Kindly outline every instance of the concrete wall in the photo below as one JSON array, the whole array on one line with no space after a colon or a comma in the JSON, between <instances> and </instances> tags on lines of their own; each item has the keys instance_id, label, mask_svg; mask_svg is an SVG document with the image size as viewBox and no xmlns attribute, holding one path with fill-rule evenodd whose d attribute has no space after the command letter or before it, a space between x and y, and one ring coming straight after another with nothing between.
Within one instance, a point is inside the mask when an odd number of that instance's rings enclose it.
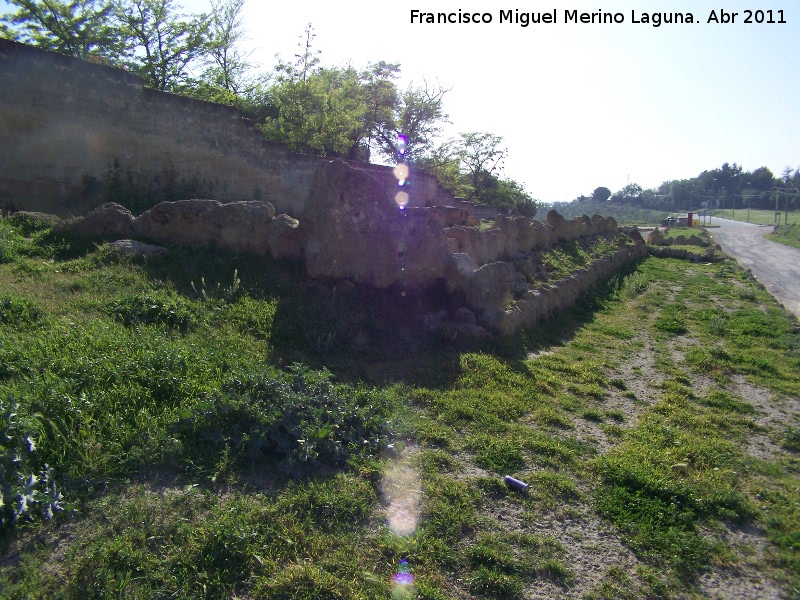
<instances>
[{"instance_id":1,"label":"concrete wall","mask_svg":"<svg viewBox=\"0 0 800 600\"><path fill-rule=\"evenodd\" d=\"M267 200L279 211L298 217L307 203L315 175L325 160L290 154L284 146L264 142L259 131L234 108L161 92L144 87L141 79L125 71L56 54L7 40L0 40L0 202L10 208L47 212L64 216L84 214L106 200L123 200L96 193L109 178L109 168L116 162L118 175L129 185L153 191L167 187L191 189L196 197L209 197L222 201ZM418 206L441 203L443 191L434 178L413 176L412 204ZM362 165L390 187L397 185L389 167ZM154 198L150 205L165 198Z\"/></svg>"}]
</instances>

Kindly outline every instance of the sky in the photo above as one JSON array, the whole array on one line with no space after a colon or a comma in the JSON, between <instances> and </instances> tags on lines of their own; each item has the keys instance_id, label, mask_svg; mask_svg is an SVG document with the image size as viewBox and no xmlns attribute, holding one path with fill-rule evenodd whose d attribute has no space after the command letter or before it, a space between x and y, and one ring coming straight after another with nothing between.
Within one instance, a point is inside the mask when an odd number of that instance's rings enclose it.
<instances>
[{"instance_id":1,"label":"sky","mask_svg":"<svg viewBox=\"0 0 800 600\"><path fill-rule=\"evenodd\" d=\"M787 167L800 168L800 78L795 71L800 50L800 6L792 0L774 0L771 17L786 23L758 23L754 8L771 4L730 0L558 0L499 3L488 0L416 0L412 2L336 1L271 2L247 0L243 15L253 60L263 71L272 71L277 55L291 60L307 25L312 23L323 66L362 66L382 60L401 63L403 84L438 83L450 90L443 99L449 119L441 141L460 132L485 131L501 136L508 151L503 175L523 183L530 196L544 202L569 201L602 185L614 192L631 182L649 188L668 180L689 178L728 162L750 171L765 165L778 175ZM412 24L410 11L488 13L492 23ZM621 13L623 23L565 23L565 11ZM501 23L501 11L556 14L556 23L529 24ZM644 13L691 13L695 23L660 24L659 28L644 22ZM210 0L179 0L186 13L209 11ZM723 10L734 22L708 22L713 10L720 21ZM747 9L753 10L752 23L745 23Z\"/></svg>"}]
</instances>

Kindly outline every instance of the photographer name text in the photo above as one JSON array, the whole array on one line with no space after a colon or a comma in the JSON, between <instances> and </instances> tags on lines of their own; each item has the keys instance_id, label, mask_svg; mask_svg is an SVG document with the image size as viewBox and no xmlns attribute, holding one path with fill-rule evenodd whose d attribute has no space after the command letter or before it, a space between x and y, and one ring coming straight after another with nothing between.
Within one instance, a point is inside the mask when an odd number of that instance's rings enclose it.
<instances>
[{"instance_id":1,"label":"photographer name text","mask_svg":"<svg viewBox=\"0 0 800 600\"><path fill-rule=\"evenodd\" d=\"M729 11L722 9L713 9L707 14L699 15L689 12L646 12L631 10L629 21L625 13L599 10L592 12L581 12L569 9L534 12L525 12L518 9L500 10L495 14L488 12L472 12L460 10L447 12L428 12L416 9L410 9L410 24L490 24L496 22L502 24L513 24L521 26L552 24L575 24L610 25L627 23L648 25L654 27L697 23L716 24L786 24L785 12L781 9L776 10L768 9Z\"/></svg>"}]
</instances>

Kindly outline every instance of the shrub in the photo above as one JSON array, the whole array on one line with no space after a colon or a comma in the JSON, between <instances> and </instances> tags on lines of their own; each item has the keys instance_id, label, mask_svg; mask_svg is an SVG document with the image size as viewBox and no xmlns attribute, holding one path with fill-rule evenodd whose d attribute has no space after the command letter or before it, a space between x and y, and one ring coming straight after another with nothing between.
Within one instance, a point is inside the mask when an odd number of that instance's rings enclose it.
<instances>
[{"instance_id":1,"label":"shrub","mask_svg":"<svg viewBox=\"0 0 800 600\"><path fill-rule=\"evenodd\" d=\"M783 447L789 450L796 452L800 452L800 428L789 427L786 431L784 437L783 443Z\"/></svg>"},{"instance_id":2,"label":"shrub","mask_svg":"<svg viewBox=\"0 0 800 600\"><path fill-rule=\"evenodd\" d=\"M20 235L29 237L37 233L50 229L58 221L58 217L36 213L15 213L8 217L8 221L15 226Z\"/></svg>"},{"instance_id":3,"label":"shrub","mask_svg":"<svg viewBox=\"0 0 800 600\"><path fill-rule=\"evenodd\" d=\"M117 320L127 326L143 324L161 325L184 332L190 329L196 322L197 318L189 302L179 297L156 292L147 292L149 293L129 296L111 302L108 306L108 312Z\"/></svg>"},{"instance_id":4,"label":"shrub","mask_svg":"<svg viewBox=\"0 0 800 600\"><path fill-rule=\"evenodd\" d=\"M682 307L675 305L669 305L663 309L661 313L654 322L653 327L662 332L674 335L681 335L687 333L684 311Z\"/></svg>"},{"instance_id":5,"label":"shrub","mask_svg":"<svg viewBox=\"0 0 800 600\"><path fill-rule=\"evenodd\" d=\"M351 456L374 453L385 445L388 432L386 417L388 410L385 398L366 388L332 384L329 371L314 371L296 365L288 375L272 370L246 381L235 381L226 387L226 396L202 403L183 413L175 430L188 446L205 447L220 452L234 451L238 457L247 456L254 460L265 453L277 457L284 471L295 473L321 463L344 464Z\"/></svg>"},{"instance_id":6,"label":"shrub","mask_svg":"<svg viewBox=\"0 0 800 600\"><path fill-rule=\"evenodd\" d=\"M52 470L46 464L39 466L35 460L37 440L40 436L42 428L41 417L37 415L30 415L11 397L4 399L0 397L0 531L12 525L22 518L32 519L38 516L48 519L64 508L61 494L56 488Z\"/></svg>"},{"instance_id":7,"label":"shrub","mask_svg":"<svg viewBox=\"0 0 800 600\"><path fill-rule=\"evenodd\" d=\"M42 310L35 304L26 298L9 295L2 295L0 298L0 323L5 325L20 326L30 325L37 321L42 315Z\"/></svg>"}]
</instances>

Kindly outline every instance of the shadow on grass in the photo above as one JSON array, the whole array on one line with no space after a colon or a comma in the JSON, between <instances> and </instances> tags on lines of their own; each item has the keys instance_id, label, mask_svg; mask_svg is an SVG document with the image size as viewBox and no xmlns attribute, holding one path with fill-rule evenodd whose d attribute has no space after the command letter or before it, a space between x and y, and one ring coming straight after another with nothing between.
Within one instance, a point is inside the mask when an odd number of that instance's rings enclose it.
<instances>
[{"instance_id":1,"label":"shadow on grass","mask_svg":"<svg viewBox=\"0 0 800 600\"><path fill-rule=\"evenodd\" d=\"M170 246L168 254L148 260L136 260L151 280L169 284L181 295L194 299L209 298L231 302L243 294L254 300L274 302L275 306L268 334L272 361L281 367L300 362L314 368L328 367L342 381L381 385L399 383L437 389L450 387L461 374L461 355L465 352L480 352L495 355L514 371L525 372L529 353L565 344L582 328L617 290L624 277L637 268L632 264L610 281L582 295L575 306L566 308L550 320L506 338L451 344L430 332L423 322L424 316L451 307L451 301L442 284L426 291L378 290L346 281L324 282L306 279L299 263L251 254L240 254L212 247L197 249ZM35 244L57 261L68 261L87 256L98 248L99 240L60 236L47 232Z\"/></svg>"}]
</instances>

